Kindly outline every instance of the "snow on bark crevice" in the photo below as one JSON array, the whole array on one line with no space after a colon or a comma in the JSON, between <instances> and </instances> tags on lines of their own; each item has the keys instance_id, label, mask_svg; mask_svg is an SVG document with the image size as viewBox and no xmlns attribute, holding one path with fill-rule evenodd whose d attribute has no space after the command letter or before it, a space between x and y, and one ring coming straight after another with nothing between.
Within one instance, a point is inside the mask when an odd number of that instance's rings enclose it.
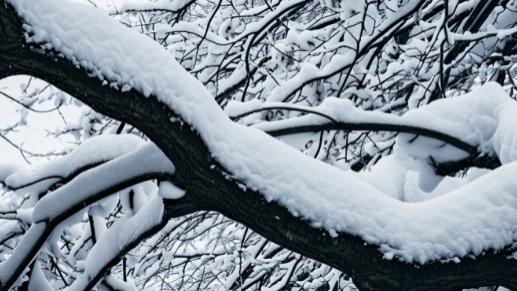
<instances>
[{"instance_id":1,"label":"snow on bark crevice","mask_svg":"<svg viewBox=\"0 0 517 291\"><path fill-rule=\"evenodd\" d=\"M472 112L465 112L465 117L491 116L487 123L487 129L480 132L480 136L490 136L494 150L506 164L469 184L440 197L419 203L404 203L386 195L351 172L344 172L310 158L258 130L245 127L231 122L201 83L189 74L158 44L143 35L124 27L101 12L89 6L66 1L36 0L9 0L24 21L28 41L59 52L67 59L90 71L92 75L105 80L107 85L124 90L134 88L146 96L156 98L169 106L199 133L215 158L238 179L254 190L260 191L268 201L275 201L288 208L293 215L309 220L313 226L326 228L332 234L342 232L358 235L368 242L379 245L387 258L396 257L409 262L425 263L437 259L459 257L469 254L478 255L490 249L502 249L517 240L517 182L514 178L517 173L517 165L512 145L517 138L511 122L517 106L500 90L493 90L494 85L480 91L479 96L490 90L490 96L480 96L481 107L472 106ZM469 106L470 97L451 99L454 106ZM451 116L437 112L430 106L432 118L444 118L446 127ZM485 99L495 99L488 102L496 107L493 112L485 113ZM461 136L466 129L458 125L458 131L453 132ZM436 126L441 128L445 125L436 120ZM415 113L416 121L423 112ZM412 154L417 156L420 150Z\"/></svg>"}]
</instances>

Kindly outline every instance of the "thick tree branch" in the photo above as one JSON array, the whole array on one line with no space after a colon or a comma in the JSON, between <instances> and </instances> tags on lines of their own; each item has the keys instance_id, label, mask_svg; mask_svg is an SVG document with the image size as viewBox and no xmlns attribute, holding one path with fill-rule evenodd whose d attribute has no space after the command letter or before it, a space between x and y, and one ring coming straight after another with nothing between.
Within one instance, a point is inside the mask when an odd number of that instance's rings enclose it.
<instances>
[{"instance_id":1,"label":"thick tree branch","mask_svg":"<svg viewBox=\"0 0 517 291\"><path fill-rule=\"evenodd\" d=\"M517 280L514 275L517 271L517 260L508 260L509 250L496 254L488 253L475 258L463 257L459 263L449 262L435 262L420 266L383 258L377 246L368 245L360 238L341 232L338 237L330 237L326 231L312 227L310 223L292 215L287 209L273 202L267 202L260 193L239 187L239 182L227 178L227 170L223 168L213 159L204 142L188 124L170 122L171 118L178 117L169 107L153 98L146 98L134 90L125 93L106 86L97 78L90 77L88 72L57 56L34 48L24 42L21 22L10 7L1 0L0 5L0 25L2 33L0 37L0 70L4 76L14 74L28 74L44 80L69 93L99 112L135 126L156 143L176 166L174 183L188 192L190 201L195 201L196 209L214 210L249 227L274 242L343 271L352 276L359 287L365 290L440 290L491 285L500 285L511 288L517 288ZM182 215L181 210L175 210L173 215ZM188 213L189 207L177 206ZM3 281L3 289L10 285Z\"/></svg>"}]
</instances>

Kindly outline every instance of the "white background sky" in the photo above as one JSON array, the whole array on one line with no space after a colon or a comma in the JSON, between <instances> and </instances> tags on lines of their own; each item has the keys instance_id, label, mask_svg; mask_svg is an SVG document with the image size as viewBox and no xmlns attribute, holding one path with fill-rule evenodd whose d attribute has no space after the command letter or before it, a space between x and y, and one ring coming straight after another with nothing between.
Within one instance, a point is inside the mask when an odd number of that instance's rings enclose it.
<instances>
[{"instance_id":1,"label":"white background sky","mask_svg":"<svg viewBox=\"0 0 517 291\"><path fill-rule=\"evenodd\" d=\"M15 104L4 97L0 97L0 128L4 128L10 124L15 120L16 116L16 111L17 107ZM23 159L20 152L3 140L0 140L0 163L24 163ZM12 77L6 79L0 80L0 90L9 94L13 94L13 96L17 96L15 94L18 90L15 89L18 85L21 78L19 77Z\"/></svg>"},{"instance_id":2,"label":"white background sky","mask_svg":"<svg viewBox=\"0 0 517 291\"><path fill-rule=\"evenodd\" d=\"M57 128L63 128L65 125L62 119L57 112L49 113L36 113L30 112L27 119L27 126L22 126L15 132L8 133L7 137L15 143L19 145L23 145L25 149L35 153L43 153L54 150L60 150L68 146L67 142L58 140L53 137L48 135L48 131L52 131ZM0 96L0 128L4 129L15 123L19 120L21 115L19 111L22 107L4 96ZM28 83L28 76L16 76L0 80L0 91L18 99L22 93L21 86ZM14 163L27 165L23 157L17 149L4 140L0 138L0 163ZM36 91L45 87L46 83L33 78L29 91ZM53 99L43 104L36 104L32 107L39 109L47 109L54 108ZM67 118L74 114L80 114L76 109L73 113L68 108L63 108L63 112ZM37 163L40 159L29 159L33 163Z\"/></svg>"}]
</instances>

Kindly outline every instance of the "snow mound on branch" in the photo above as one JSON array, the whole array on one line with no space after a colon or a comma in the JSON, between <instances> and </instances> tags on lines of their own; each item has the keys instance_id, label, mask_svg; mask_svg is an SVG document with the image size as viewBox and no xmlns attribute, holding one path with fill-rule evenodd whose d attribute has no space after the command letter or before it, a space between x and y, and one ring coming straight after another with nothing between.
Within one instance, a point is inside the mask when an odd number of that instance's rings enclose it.
<instances>
[{"instance_id":1,"label":"snow mound on branch","mask_svg":"<svg viewBox=\"0 0 517 291\"><path fill-rule=\"evenodd\" d=\"M489 82L470 93L457 97L438 100L428 105L407 112L402 118L405 123L446 133L452 136L459 137L466 142L479 147L481 151L490 154L496 154L503 164L517 160L517 128L514 123L517 116L517 106L515 101L509 97L502 87L496 83ZM414 135L401 134L396 143L402 146L412 157L425 159L431 155L436 162L455 160L467 157L466 153L442 142L425 138L419 138L412 142Z\"/></svg>"},{"instance_id":2,"label":"snow mound on branch","mask_svg":"<svg viewBox=\"0 0 517 291\"><path fill-rule=\"evenodd\" d=\"M33 268L32 274L31 274L29 282L28 291L53 291L55 290L46 278L41 268L41 265L39 261L35 261Z\"/></svg>"},{"instance_id":3,"label":"snow mound on branch","mask_svg":"<svg viewBox=\"0 0 517 291\"><path fill-rule=\"evenodd\" d=\"M232 123L222 111L202 84L189 74L158 44L148 38L117 23L92 7L67 1L39 0L9 0L26 23L29 40L60 52L69 60L89 70L94 75L121 89L135 88L145 96L153 96L169 106L200 134L215 158L238 179L254 190L260 191L268 201L276 201L289 209L291 213L309 221L316 227L322 227L332 232L343 232L360 236L369 243L379 245L387 258L397 257L409 262L425 263L432 260L460 257L470 254L478 255L490 249L500 250L517 240L517 162L511 162L463 187L442 196L420 203L403 203L384 194L352 173L341 171L306 156L260 131ZM493 141L501 140L497 149L508 163L514 156L507 147L507 143L514 140L511 116L503 112L515 110L515 103L511 103L511 109L500 108L494 128ZM448 120L452 116L443 116Z\"/></svg>"},{"instance_id":4,"label":"snow mound on branch","mask_svg":"<svg viewBox=\"0 0 517 291\"><path fill-rule=\"evenodd\" d=\"M0 164L0 183L5 183L6 179L14 173L16 173L24 171L24 169L21 165L10 163L3 163L5 164Z\"/></svg>"},{"instance_id":5,"label":"snow mound on branch","mask_svg":"<svg viewBox=\"0 0 517 291\"><path fill-rule=\"evenodd\" d=\"M39 167L31 171L18 171L10 175L6 179L6 185L12 188L17 188L34 183L43 179L52 178L57 179L66 177L78 170L86 166L90 166L107 161L122 155L145 143L142 139L134 135L101 135L84 141L76 150L62 158L50 163L46 163Z\"/></svg>"},{"instance_id":6,"label":"snow mound on branch","mask_svg":"<svg viewBox=\"0 0 517 291\"><path fill-rule=\"evenodd\" d=\"M157 146L150 142L148 142L128 153L95 168L84 172L71 182L44 196L35 206L32 218L33 222L37 222L54 219L56 215L60 215L72 205L78 205L79 202L94 198L93 196L101 194L112 185L119 184L142 175L148 175L152 173L166 173L173 174L175 170L174 166L161 151Z\"/></svg>"}]
</instances>

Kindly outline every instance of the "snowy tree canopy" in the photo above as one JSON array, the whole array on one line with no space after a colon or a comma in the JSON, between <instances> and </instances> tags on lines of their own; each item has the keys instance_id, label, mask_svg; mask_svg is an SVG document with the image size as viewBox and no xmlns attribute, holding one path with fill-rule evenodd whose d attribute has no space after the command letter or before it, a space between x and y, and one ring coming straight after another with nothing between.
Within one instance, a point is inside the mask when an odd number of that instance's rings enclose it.
<instances>
[{"instance_id":1,"label":"snowy tree canopy","mask_svg":"<svg viewBox=\"0 0 517 291\"><path fill-rule=\"evenodd\" d=\"M517 84L517 0L420 0L402 1L228 0L206 1L172 0L112 1L90 0L0 0L0 79L16 76L26 81L14 95L0 90L0 95L18 106L15 119L0 129L0 137L18 149L28 162L37 158L38 165L23 167L0 163L0 181L4 188L0 203L0 289L62 290L164 290L444 290L486 286L516 288L517 258ZM74 146L39 153L16 141L17 132L31 126L32 115L57 115L64 125L49 130L47 138L73 142Z\"/></svg>"}]
</instances>

